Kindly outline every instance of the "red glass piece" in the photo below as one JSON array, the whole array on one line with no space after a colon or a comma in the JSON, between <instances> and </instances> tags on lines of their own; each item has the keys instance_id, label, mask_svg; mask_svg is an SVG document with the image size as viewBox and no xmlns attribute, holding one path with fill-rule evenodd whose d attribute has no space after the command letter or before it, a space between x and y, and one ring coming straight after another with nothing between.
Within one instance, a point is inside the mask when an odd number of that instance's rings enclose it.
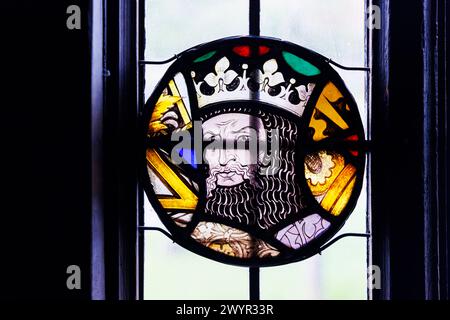
<instances>
[{"instance_id":1,"label":"red glass piece","mask_svg":"<svg viewBox=\"0 0 450 320\"><path fill-rule=\"evenodd\" d=\"M259 48L258 52L260 56L267 54L270 50L270 48L266 46L259 46Z\"/></svg>"},{"instance_id":2,"label":"red glass piece","mask_svg":"<svg viewBox=\"0 0 450 320\"><path fill-rule=\"evenodd\" d=\"M239 55L239 56L246 57L250 57L251 53L250 47L248 46L238 46L233 48L233 52Z\"/></svg>"},{"instance_id":3,"label":"red glass piece","mask_svg":"<svg viewBox=\"0 0 450 320\"><path fill-rule=\"evenodd\" d=\"M354 135L350 136L344 139L347 141L358 141L359 139L358 135Z\"/></svg>"}]
</instances>

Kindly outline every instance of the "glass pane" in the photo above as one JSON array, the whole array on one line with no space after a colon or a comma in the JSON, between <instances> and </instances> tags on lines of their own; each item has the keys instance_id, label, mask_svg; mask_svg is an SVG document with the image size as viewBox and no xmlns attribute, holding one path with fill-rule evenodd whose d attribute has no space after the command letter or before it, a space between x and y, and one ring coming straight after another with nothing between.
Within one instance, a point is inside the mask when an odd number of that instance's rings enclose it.
<instances>
[{"instance_id":1,"label":"glass pane","mask_svg":"<svg viewBox=\"0 0 450 320\"><path fill-rule=\"evenodd\" d=\"M191 1L181 0L146 0L145 21L146 37L145 60L165 60L193 46L220 38L239 35L248 34L248 0L232 0L222 1L200 0ZM145 93L147 98L169 65L146 66L146 88Z\"/></svg>"},{"instance_id":2,"label":"glass pane","mask_svg":"<svg viewBox=\"0 0 450 320\"><path fill-rule=\"evenodd\" d=\"M173 299L197 299L201 300L218 299L248 299L248 269L230 266L212 261L195 254L179 246L160 233L146 231L144 241L144 299L152 300ZM165 229L146 199L145 208L145 225L156 226Z\"/></svg>"},{"instance_id":3,"label":"glass pane","mask_svg":"<svg viewBox=\"0 0 450 320\"><path fill-rule=\"evenodd\" d=\"M299 1L283 0L261 0L261 35L275 37L292 42L315 51L341 64L349 66L365 66L365 1L361 0L303 0ZM367 114L365 100L365 72L346 71L337 69L359 106L361 118L366 119Z\"/></svg>"},{"instance_id":4,"label":"glass pane","mask_svg":"<svg viewBox=\"0 0 450 320\"><path fill-rule=\"evenodd\" d=\"M145 232L144 245L144 299L248 299L248 270L244 268L233 267L215 262L194 254L174 243L161 234L153 232ZM164 60L195 45L223 37L248 34L248 1L238 0L229 0L220 2L204 0L189 1L183 0L147 0L145 7L145 27L146 31L145 60ZM145 70L145 99L147 100L153 90L171 63L164 65L146 65ZM165 229L150 204L146 198L144 224L148 226L156 226ZM179 216L177 221L182 223L190 217ZM178 86L181 96L185 96L182 86ZM176 84L183 83L175 77ZM187 104L185 109L190 113L190 109Z\"/></svg>"},{"instance_id":5,"label":"glass pane","mask_svg":"<svg viewBox=\"0 0 450 320\"><path fill-rule=\"evenodd\" d=\"M367 299L367 278L366 273L367 241L363 238L344 238L320 254L300 262L284 266L261 269L260 277L261 299L274 300L294 299L309 300L349 299L354 300L362 300ZM367 201L366 192L361 192L360 198L354 211L344 226L336 236L349 232L366 233L366 207ZM367 190L365 182L362 190Z\"/></svg>"},{"instance_id":6,"label":"glass pane","mask_svg":"<svg viewBox=\"0 0 450 320\"><path fill-rule=\"evenodd\" d=\"M365 1L357 0L303 0L294 2L289 0L261 0L261 34L290 41L313 50L341 64L349 66L365 66ZM261 299L367 299L366 271L367 243L363 238L344 238L322 253L302 262L274 268L261 269ZM364 72L346 71L335 68L343 79L356 101L367 134L366 74ZM357 206L345 225L338 234L350 232L366 233L366 214L367 196L364 184ZM322 206L327 205L319 194L324 190L317 190L310 184L313 191L322 202ZM313 138L318 141L324 137L317 135ZM330 115L339 126L339 119ZM320 178L311 176L312 180Z\"/></svg>"},{"instance_id":7,"label":"glass pane","mask_svg":"<svg viewBox=\"0 0 450 320\"><path fill-rule=\"evenodd\" d=\"M293 42L316 51L342 64L361 67L365 63L364 0L319 1L311 0L294 1L281 0L277 1L261 0L261 34ZM221 264L198 256L177 245L159 233L146 232L144 254L144 299L248 299L248 269ZM202 0L192 1L180 1L147 0L145 15L146 39L145 60L166 59L194 45L231 35L248 34L248 0L232 0L220 2ZM261 269L261 298L266 299L366 299L366 240L359 238L346 238L321 254L301 262L286 266ZM364 72L350 72L337 69L356 101L366 128L365 76ZM355 210L339 234L346 232L366 232L366 194L363 190ZM169 65L155 65L145 67L146 86L144 95L147 99ZM325 208L339 215L342 204L335 203L331 189L315 190L315 186L309 185L310 190L317 193L317 201ZM286 63L291 63L291 67L301 69L304 74L314 76L317 69L291 56L285 56ZM145 225L163 227L151 205L146 201L145 214ZM173 219L182 227L191 217L183 213ZM344 125L339 117L328 114L339 129ZM154 184L158 183L157 175L149 173ZM171 191L161 188L161 194ZM191 111L186 103L186 112ZM183 97L181 86L179 90Z\"/></svg>"}]
</instances>

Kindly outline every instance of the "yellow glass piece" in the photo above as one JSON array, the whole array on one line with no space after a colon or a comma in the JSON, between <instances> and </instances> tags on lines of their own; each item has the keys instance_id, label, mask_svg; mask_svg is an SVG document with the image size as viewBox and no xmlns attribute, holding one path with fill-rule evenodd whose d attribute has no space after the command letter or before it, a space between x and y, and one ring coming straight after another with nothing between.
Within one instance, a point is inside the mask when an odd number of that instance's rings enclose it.
<instances>
[{"instance_id":1,"label":"yellow glass piece","mask_svg":"<svg viewBox=\"0 0 450 320\"><path fill-rule=\"evenodd\" d=\"M180 98L176 103L181 116L185 125L186 125L190 124L191 120L188 113L185 105L182 98ZM179 97L181 96L177 87L174 80L169 81L169 87L171 91L173 96Z\"/></svg>"},{"instance_id":2,"label":"yellow glass piece","mask_svg":"<svg viewBox=\"0 0 450 320\"><path fill-rule=\"evenodd\" d=\"M345 130L349 128L348 124L344 120L339 113L335 109L331 104L335 102L344 97L343 96L336 86L333 83L329 82L325 87L317 102L316 109L326 116L330 120L343 130ZM315 141L319 141L325 138L324 130L326 129L326 122L322 120L318 120L313 117L316 115L316 110L314 110L313 116L310 122L310 127L314 128L315 132L313 139ZM349 109L347 105L346 107L347 111Z\"/></svg>"},{"instance_id":3,"label":"yellow glass piece","mask_svg":"<svg viewBox=\"0 0 450 320\"><path fill-rule=\"evenodd\" d=\"M349 163L341 172L337 178L333 182L325 196L321 202L321 206L332 214L336 216L340 214L347 203L351 195L355 182L356 168Z\"/></svg>"},{"instance_id":4,"label":"yellow glass piece","mask_svg":"<svg viewBox=\"0 0 450 320\"><path fill-rule=\"evenodd\" d=\"M343 210L347 204L350 198L354 188L356 182L356 178L355 176L347 186L340 197L335 204L331 212L333 215L338 216Z\"/></svg>"},{"instance_id":5,"label":"yellow glass piece","mask_svg":"<svg viewBox=\"0 0 450 320\"><path fill-rule=\"evenodd\" d=\"M181 97L166 95L162 94L158 100L156 104L150 120L149 127L149 135L153 135L157 133L167 134L166 130L169 128L166 125L160 121L161 117L167 112L170 107L181 100Z\"/></svg>"},{"instance_id":6,"label":"yellow glass piece","mask_svg":"<svg viewBox=\"0 0 450 320\"><path fill-rule=\"evenodd\" d=\"M163 208L170 209L195 210L198 202L198 197L188 187L182 180L165 162L155 149L147 149L146 158L147 158L147 162L150 167L161 179L163 183L167 184L179 197L179 198L163 196L157 196Z\"/></svg>"},{"instance_id":7,"label":"yellow glass piece","mask_svg":"<svg viewBox=\"0 0 450 320\"><path fill-rule=\"evenodd\" d=\"M149 126L149 133L152 135L159 132L163 132L164 134L168 134L167 133L163 131L169 128L164 124L160 122L162 121L154 121L156 122L151 122Z\"/></svg>"},{"instance_id":8,"label":"yellow glass piece","mask_svg":"<svg viewBox=\"0 0 450 320\"><path fill-rule=\"evenodd\" d=\"M316 119L315 117L318 111L314 110L313 113L310 123L310 127L314 129L315 132L313 138L314 141L319 141L325 139L326 137L324 133L327 127L327 122L321 119Z\"/></svg>"},{"instance_id":9,"label":"yellow glass piece","mask_svg":"<svg viewBox=\"0 0 450 320\"><path fill-rule=\"evenodd\" d=\"M345 166L345 160L343 156L338 154L329 154L324 151L322 151L317 154L321 162L321 168L320 172L314 173L310 171L307 164L305 162L305 176L307 180L308 185L313 195L316 196L324 194L330 187L335 180L339 175Z\"/></svg>"},{"instance_id":10,"label":"yellow glass piece","mask_svg":"<svg viewBox=\"0 0 450 320\"><path fill-rule=\"evenodd\" d=\"M155 106L155 108L153 112L151 117L150 122L157 121L163 116L163 114L167 112L169 108L170 107L182 99L178 96L166 95L162 94L158 100L158 101Z\"/></svg>"},{"instance_id":11,"label":"yellow glass piece","mask_svg":"<svg viewBox=\"0 0 450 320\"><path fill-rule=\"evenodd\" d=\"M182 129L189 129L191 126L191 120L189 116L188 112L174 80L170 80L168 86L170 90L170 94L167 93L168 91L163 92L159 98L156 104L150 120L149 127L149 132L150 136L160 133L166 135L168 127L160 120L163 115L168 112L170 108L174 105L176 105L180 114L184 124Z\"/></svg>"}]
</instances>

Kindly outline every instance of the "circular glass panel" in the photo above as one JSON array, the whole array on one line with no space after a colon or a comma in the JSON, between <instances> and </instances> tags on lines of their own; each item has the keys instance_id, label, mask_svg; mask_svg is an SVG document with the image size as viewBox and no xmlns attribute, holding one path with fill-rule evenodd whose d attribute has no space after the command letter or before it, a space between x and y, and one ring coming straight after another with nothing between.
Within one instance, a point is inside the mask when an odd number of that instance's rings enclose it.
<instances>
[{"instance_id":1,"label":"circular glass panel","mask_svg":"<svg viewBox=\"0 0 450 320\"><path fill-rule=\"evenodd\" d=\"M365 155L359 147L364 140L364 132L356 103L339 76L322 56L296 45L269 38L253 37L239 37L219 40L190 49L182 53L170 67L147 102L143 114L145 126L145 160L143 180L147 195L155 210L178 244L196 253L221 262L245 266L268 266L298 261L314 255L342 226L354 207L360 192L364 173Z\"/></svg>"}]
</instances>

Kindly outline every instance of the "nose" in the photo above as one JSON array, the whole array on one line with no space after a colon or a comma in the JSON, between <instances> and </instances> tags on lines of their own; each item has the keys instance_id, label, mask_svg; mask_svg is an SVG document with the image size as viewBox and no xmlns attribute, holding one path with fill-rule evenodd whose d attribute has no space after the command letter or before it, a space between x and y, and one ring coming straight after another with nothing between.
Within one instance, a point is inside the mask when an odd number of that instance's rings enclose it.
<instances>
[{"instance_id":1,"label":"nose","mask_svg":"<svg viewBox=\"0 0 450 320\"><path fill-rule=\"evenodd\" d=\"M229 162L235 160L236 160L236 158L232 150L222 149L220 149L219 152L219 163L221 166L225 166Z\"/></svg>"}]
</instances>

